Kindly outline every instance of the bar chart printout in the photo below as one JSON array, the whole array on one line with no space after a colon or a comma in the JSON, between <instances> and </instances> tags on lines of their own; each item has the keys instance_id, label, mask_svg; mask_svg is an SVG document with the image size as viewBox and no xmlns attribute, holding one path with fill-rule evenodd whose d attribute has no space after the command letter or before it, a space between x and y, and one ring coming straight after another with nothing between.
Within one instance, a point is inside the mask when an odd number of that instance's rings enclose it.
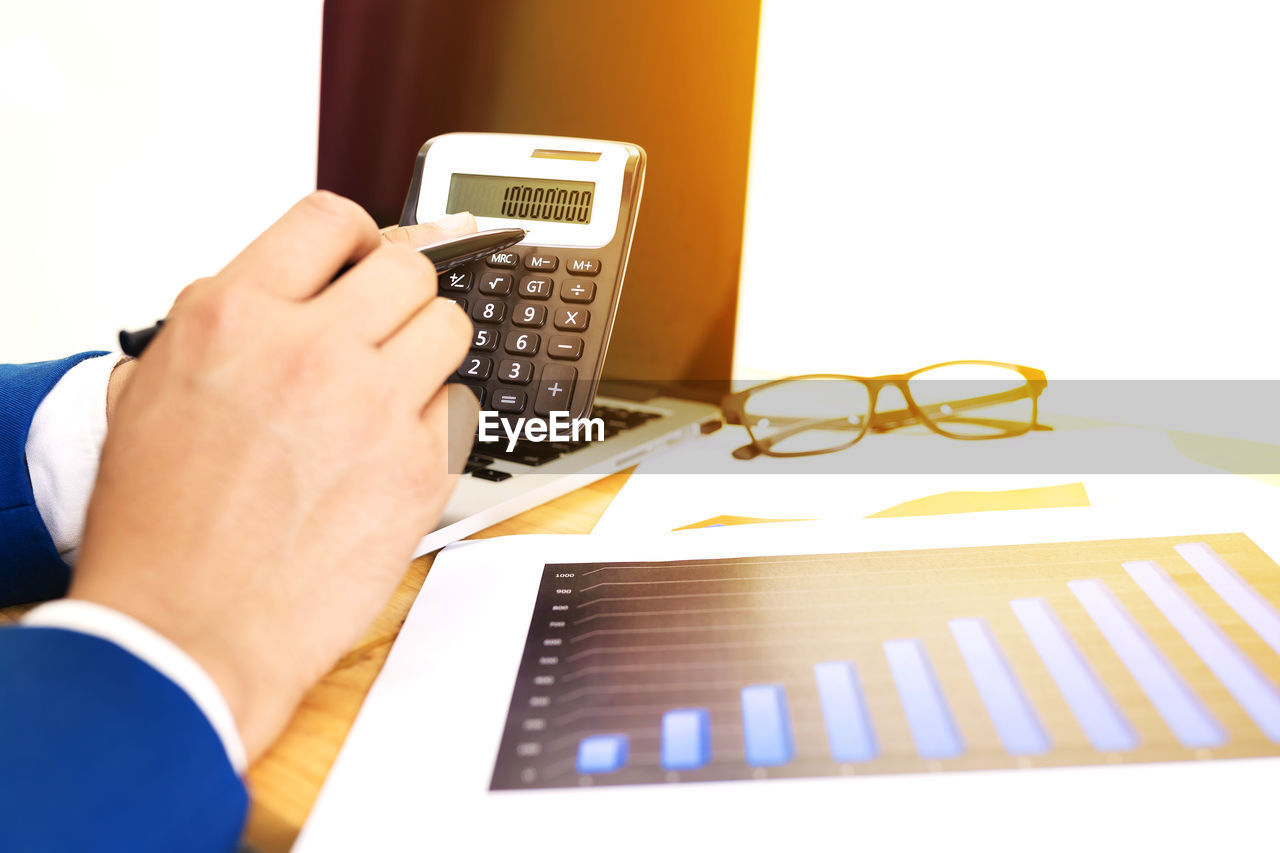
<instances>
[{"instance_id":1,"label":"bar chart printout","mask_svg":"<svg viewBox=\"0 0 1280 853\"><path fill-rule=\"evenodd\" d=\"M1242 533L1143 539L673 562L545 565L491 783L493 789L521 789L1093 765L1280 756L1280 567Z\"/></svg>"}]
</instances>

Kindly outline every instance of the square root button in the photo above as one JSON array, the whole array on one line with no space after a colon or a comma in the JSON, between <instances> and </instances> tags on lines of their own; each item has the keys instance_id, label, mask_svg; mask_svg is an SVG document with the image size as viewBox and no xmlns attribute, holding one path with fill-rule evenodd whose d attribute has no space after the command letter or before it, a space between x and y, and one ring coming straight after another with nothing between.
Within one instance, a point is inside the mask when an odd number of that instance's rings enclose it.
<instances>
[{"instance_id":1,"label":"square root button","mask_svg":"<svg viewBox=\"0 0 1280 853\"><path fill-rule=\"evenodd\" d=\"M546 416L558 411L569 411L576 379L576 369L566 365L549 364L544 367L538 385L533 409L537 415Z\"/></svg>"}]
</instances>

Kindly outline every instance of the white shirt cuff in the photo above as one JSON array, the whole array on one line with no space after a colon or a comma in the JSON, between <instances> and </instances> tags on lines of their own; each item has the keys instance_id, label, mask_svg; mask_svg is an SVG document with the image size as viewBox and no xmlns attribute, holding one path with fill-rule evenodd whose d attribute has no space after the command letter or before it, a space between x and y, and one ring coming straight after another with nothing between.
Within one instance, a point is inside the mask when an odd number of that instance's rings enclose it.
<instances>
[{"instance_id":1,"label":"white shirt cuff","mask_svg":"<svg viewBox=\"0 0 1280 853\"><path fill-rule=\"evenodd\" d=\"M107 432L106 399L109 378L120 356L112 354L86 359L67 371L39 405L34 414L26 442L26 459L37 509L59 553L69 565L74 565L82 541L88 504L96 478L102 446Z\"/></svg>"},{"instance_id":2,"label":"white shirt cuff","mask_svg":"<svg viewBox=\"0 0 1280 853\"><path fill-rule=\"evenodd\" d=\"M43 604L32 609L21 619L24 625L66 629L94 636L115 644L151 666L185 691L202 712L217 734L236 773L243 774L247 768L247 755L232 713L216 683L194 659L169 639L135 619L111 608L92 602L75 599L62 599Z\"/></svg>"}]
</instances>

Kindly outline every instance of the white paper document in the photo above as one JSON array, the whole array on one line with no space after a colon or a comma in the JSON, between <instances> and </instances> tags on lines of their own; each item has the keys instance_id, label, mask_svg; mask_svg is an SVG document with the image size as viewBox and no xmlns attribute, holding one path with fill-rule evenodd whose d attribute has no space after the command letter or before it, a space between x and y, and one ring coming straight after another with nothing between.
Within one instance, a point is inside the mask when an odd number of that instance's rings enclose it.
<instances>
[{"instance_id":1,"label":"white paper document","mask_svg":"<svg viewBox=\"0 0 1280 853\"><path fill-rule=\"evenodd\" d=\"M1280 630L1280 531L1275 504L1248 499L1122 512L1088 507L827 523L783 523L635 537L526 536L458 543L440 554L313 810L296 850L563 850L1054 849L1245 849L1269 839L1280 745L1267 734L1268 717L1280 704L1280 657L1257 636Z\"/></svg>"}]
</instances>

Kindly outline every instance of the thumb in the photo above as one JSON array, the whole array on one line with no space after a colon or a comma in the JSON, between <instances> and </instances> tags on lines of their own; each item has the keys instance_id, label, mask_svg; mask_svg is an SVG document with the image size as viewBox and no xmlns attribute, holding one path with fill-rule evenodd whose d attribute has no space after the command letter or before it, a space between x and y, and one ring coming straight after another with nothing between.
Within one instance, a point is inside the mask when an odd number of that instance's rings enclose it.
<instances>
[{"instance_id":1,"label":"thumb","mask_svg":"<svg viewBox=\"0 0 1280 853\"><path fill-rule=\"evenodd\" d=\"M409 226L384 228L381 233L384 240L394 244L407 245L413 248L420 248L477 231L478 226L474 216L468 212L460 212L441 217L431 222Z\"/></svg>"},{"instance_id":2,"label":"thumb","mask_svg":"<svg viewBox=\"0 0 1280 853\"><path fill-rule=\"evenodd\" d=\"M472 449L478 418L479 404L473 392L462 384L447 384L448 454L449 473L461 473Z\"/></svg>"}]
</instances>

